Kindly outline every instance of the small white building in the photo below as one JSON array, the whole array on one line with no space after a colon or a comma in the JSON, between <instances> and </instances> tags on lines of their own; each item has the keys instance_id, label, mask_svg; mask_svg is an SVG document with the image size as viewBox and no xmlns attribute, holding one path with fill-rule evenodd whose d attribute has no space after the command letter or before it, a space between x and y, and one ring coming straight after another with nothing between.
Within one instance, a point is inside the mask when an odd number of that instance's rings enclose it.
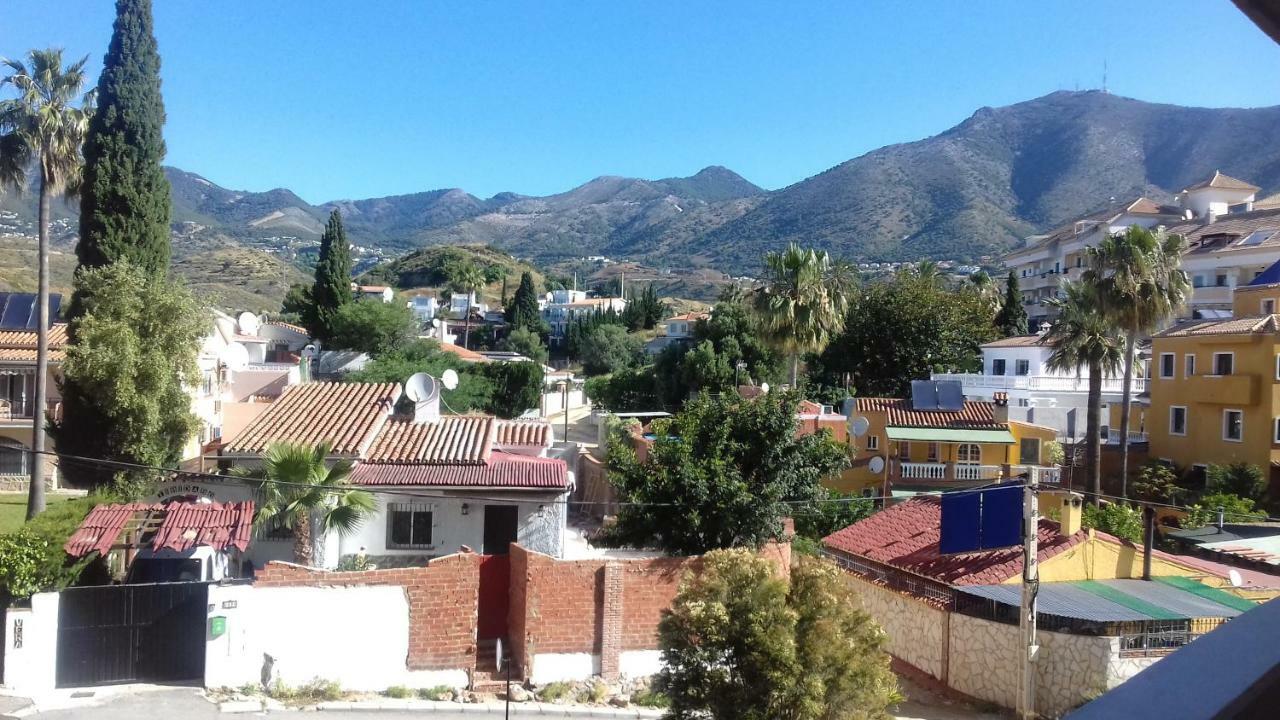
<instances>
[{"instance_id":1,"label":"small white building","mask_svg":"<svg viewBox=\"0 0 1280 720\"><path fill-rule=\"evenodd\" d=\"M378 300L385 303L390 303L394 298L394 289L388 286L378 285L359 285L352 282L352 292L359 298Z\"/></svg>"},{"instance_id":2,"label":"small white building","mask_svg":"<svg viewBox=\"0 0 1280 720\"><path fill-rule=\"evenodd\" d=\"M674 316L664 321L663 328L660 334L645 345L645 352L651 355L659 353L667 347L674 344L682 344L691 342L697 322L708 319L711 314L704 312L690 312Z\"/></svg>"},{"instance_id":3,"label":"small white building","mask_svg":"<svg viewBox=\"0 0 1280 720\"><path fill-rule=\"evenodd\" d=\"M429 323L436 318L440 310L440 304L436 297L429 295L416 295L406 302L414 317L421 323Z\"/></svg>"},{"instance_id":4,"label":"small white building","mask_svg":"<svg viewBox=\"0 0 1280 720\"><path fill-rule=\"evenodd\" d=\"M585 291L571 290L555 290L548 294L546 303L542 310L543 318L550 328L550 339L553 344L563 342L569 325L576 319L598 313L612 311L621 313L626 309L627 301L623 298L587 298Z\"/></svg>"}]
</instances>

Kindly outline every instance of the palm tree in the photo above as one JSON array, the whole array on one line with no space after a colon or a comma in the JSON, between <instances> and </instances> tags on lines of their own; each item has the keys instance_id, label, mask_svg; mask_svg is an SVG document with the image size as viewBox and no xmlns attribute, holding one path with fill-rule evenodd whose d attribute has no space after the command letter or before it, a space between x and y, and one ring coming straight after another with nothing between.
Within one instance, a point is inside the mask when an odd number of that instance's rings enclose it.
<instances>
[{"instance_id":1,"label":"palm tree","mask_svg":"<svg viewBox=\"0 0 1280 720\"><path fill-rule=\"evenodd\" d=\"M451 269L449 280L451 291L465 293L467 298L466 313L465 312L463 347L469 347L469 333L471 324L472 297L474 292L484 284L484 277L480 268L473 263L468 262L456 266Z\"/></svg>"},{"instance_id":2,"label":"palm tree","mask_svg":"<svg viewBox=\"0 0 1280 720\"><path fill-rule=\"evenodd\" d=\"M81 149L93 109L94 91L80 95L85 80L84 67L88 57L63 68L61 49L30 50L29 66L18 60L0 58L10 74L0 79L0 88L11 84L19 96L0 101L0 188L11 187L20 190L25 186L28 171L34 164L39 167L37 346L33 401L33 432L30 485L26 518L30 519L45 509L44 463L47 383L49 314L48 258L49 248L50 203L53 195L75 196L78 192L83 161ZM73 104L78 97L80 102L79 108Z\"/></svg>"},{"instance_id":3,"label":"palm tree","mask_svg":"<svg viewBox=\"0 0 1280 720\"><path fill-rule=\"evenodd\" d=\"M1089 264L1081 280L1098 285L1103 314L1125 335L1123 384L1120 426L1121 460L1120 464L1122 496L1127 497L1130 413L1132 398L1132 381L1137 343L1142 336L1160 329L1181 307L1190 291L1190 281L1181 267L1181 257L1187 247L1182 237L1148 230L1134 224L1124 233L1108 237L1087 252Z\"/></svg>"},{"instance_id":4,"label":"palm tree","mask_svg":"<svg viewBox=\"0 0 1280 720\"><path fill-rule=\"evenodd\" d=\"M1062 284L1060 297L1047 300L1046 304L1059 310L1058 316L1045 335L1045 341L1053 348L1046 365L1049 369L1060 372L1088 370L1088 387L1085 462L1092 503L1097 503L1101 492L1101 448L1100 415L1103 377L1107 374L1114 374L1122 364L1121 339L1113 324L1102 314L1102 303L1097 286L1081 281L1069 281Z\"/></svg>"},{"instance_id":5,"label":"palm tree","mask_svg":"<svg viewBox=\"0 0 1280 720\"><path fill-rule=\"evenodd\" d=\"M298 564L309 565L313 564L315 531L322 537L332 528L344 536L359 528L362 523L376 511L376 501L367 491L353 489L346 483L352 471L352 462L341 459L329 465L327 459L331 445L325 442L313 446L304 444L276 443L267 448L261 469L246 476L259 480L255 524L259 527L281 527L291 529L294 537L294 559Z\"/></svg>"},{"instance_id":6,"label":"palm tree","mask_svg":"<svg viewBox=\"0 0 1280 720\"><path fill-rule=\"evenodd\" d=\"M846 300L846 278L833 275L832 262L825 251L805 250L792 242L785 251L768 253L764 260L767 278L766 285L754 292L754 308L761 321L762 338L777 350L791 356L791 387L797 387L800 355L806 352L820 352L843 325Z\"/></svg>"},{"instance_id":7,"label":"palm tree","mask_svg":"<svg viewBox=\"0 0 1280 720\"><path fill-rule=\"evenodd\" d=\"M985 302L993 316L999 304L999 291L989 273L983 270L977 270L969 275L967 287Z\"/></svg>"}]
</instances>

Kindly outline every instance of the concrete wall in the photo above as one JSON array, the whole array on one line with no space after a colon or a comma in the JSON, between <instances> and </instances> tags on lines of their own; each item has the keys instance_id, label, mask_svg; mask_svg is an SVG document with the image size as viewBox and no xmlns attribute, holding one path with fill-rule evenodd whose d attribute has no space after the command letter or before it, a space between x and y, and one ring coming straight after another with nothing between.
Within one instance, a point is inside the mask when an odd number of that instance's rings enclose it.
<instances>
[{"instance_id":1,"label":"concrete wall","mask_svg":"<svg viewBox=\"0 0 1280 720\"><path fill-rule=\"evenodd\" d=\"M858 576L846 573L850 585L862 602L863 609L882 626L888 639L887 650L891 654L933 677L945 681L947 674L945 651L946 625L950 614L921 600L872 583Z\"/></svg>"},{"instance_id":2,"label":"concrete wall","mask_svg":"<svg viewBox=\"0 0 1280 720\"><path fill-rule=\"evenodd\" d=\"M57 633L59 604L59 595L55 593L42 593L32 596L30 609L10 608L5 615L4 687L17 694L28 696L54 690L56 679Z\"/></svg>"}]
</instances>

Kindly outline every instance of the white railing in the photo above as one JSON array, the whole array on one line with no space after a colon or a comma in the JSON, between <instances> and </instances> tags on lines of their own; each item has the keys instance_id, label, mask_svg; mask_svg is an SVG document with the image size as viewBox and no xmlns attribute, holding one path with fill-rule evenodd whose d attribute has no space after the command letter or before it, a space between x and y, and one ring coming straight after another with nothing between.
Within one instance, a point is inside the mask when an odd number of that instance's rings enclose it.
<instances>
[{"instance_id":1,"label":"white railing","mask_svg":"<svg viewBox=\"0 0 1280 720\"><path fill-rule=\"evenodd\" d=\"M1027 473L1034 467L1039 469L1039 482L1047 484L1058 484L1061 480L1061 468L1058 466L1041 466L1015 465L1010 468L1012 476L1017 477Z\"/></svg>"},{"instance_id":2,"label":"white railing","mask_svg":"<svg viewBox=\"0 0 1280 720\"><path fill-rule=\"evenodd\" d=\"M968 464L956 464L954 467L954 479L959 480L980 480L995 479L1000 477L1001 470L1001 466Z\"/></svg>"},{"instance_id":3,"label":"white railing","mask_svg":"<svg viewBox=\"0 0 1280 720\"><path fill-rule=\"evenodd\" d=\"M1089 379L1070 376L1034 375L991 375L975 373L934 373L931 378L935 381L959 381L965 387L1005 390L1034 390L1056 392L1088 392ZM1123 389L1123 378L1104 378L1101 391L1111 393L1121 393ZM1131 378L1132 393L1137 394L1146 391L1146 378Z\"/></svg>"},{"instance_id":4,"label":"white railing","mask_svg":"<svg viewBox=\"0 0 1280 720\"><path fill-rule=\"evenodd\" d=\"M907 479L942 480L946 479L946 465L943 463L930 463L900 462L900 478Z\"/></svg>"},{"instance_id":5,"label":"white railing","mask_svg":"<svg viewBox=\"0 0 1280 720\"><path fill-rule=\"evenodd\" d=\"M1130 444L1137 443L1148 442L1149 437L1147 432L1130 431L1128 434ZM1105 441L1105 444L1112 445L1120 445L1120 440L1118 431L1110 431Z\"/></svg>"}]
</instances>

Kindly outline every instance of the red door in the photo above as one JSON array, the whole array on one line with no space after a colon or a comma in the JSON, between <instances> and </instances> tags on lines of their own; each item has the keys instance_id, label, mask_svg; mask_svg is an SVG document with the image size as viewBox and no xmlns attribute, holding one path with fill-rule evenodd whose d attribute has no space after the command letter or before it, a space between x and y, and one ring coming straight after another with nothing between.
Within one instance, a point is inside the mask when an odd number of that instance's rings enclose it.
<instances>
[{"instance_id":1,"label":"red door","mask_svg":"<svg viewBox=\"0 0 1280 720\"><path fill-rule=\"evenodd\" d=\"M508 555L481 555L478 609L478 640L488 640L507 637L510 571Z\"/></svg>"}]
</instances>

